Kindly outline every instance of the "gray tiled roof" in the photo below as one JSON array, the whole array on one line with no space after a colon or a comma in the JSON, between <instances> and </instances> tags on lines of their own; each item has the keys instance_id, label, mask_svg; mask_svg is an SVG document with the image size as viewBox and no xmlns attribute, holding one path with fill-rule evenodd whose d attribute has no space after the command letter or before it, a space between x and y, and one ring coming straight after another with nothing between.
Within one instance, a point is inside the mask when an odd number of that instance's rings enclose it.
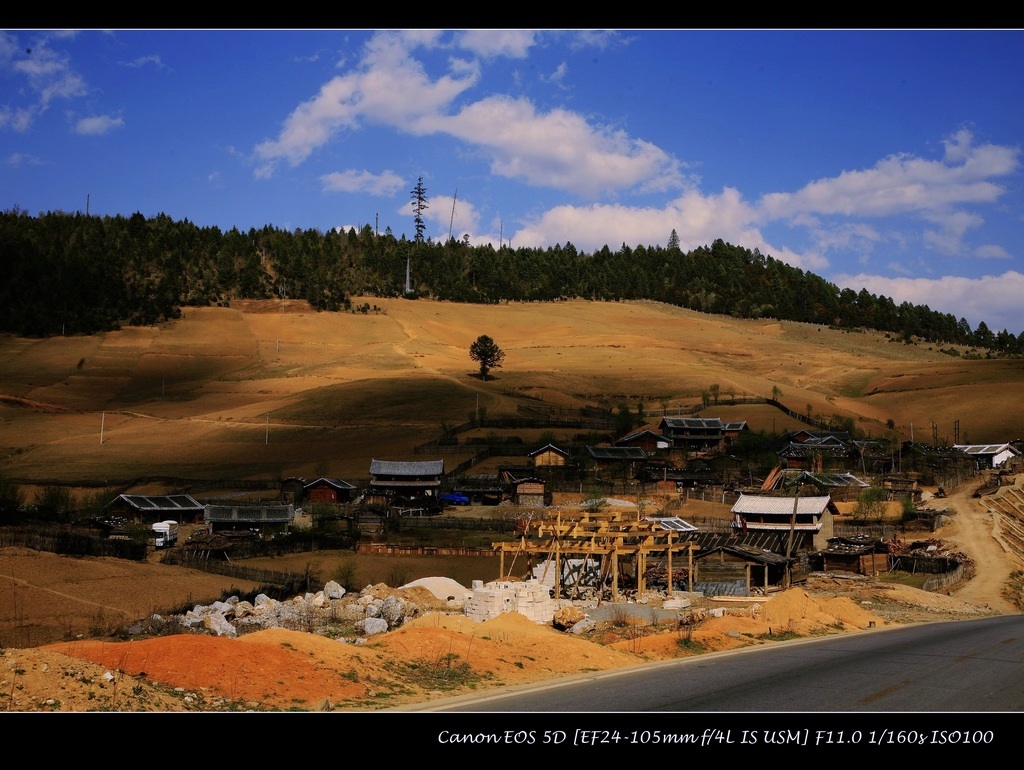
<instances>
[{"instance_id":1,"label":"gray tiled roof","mask_svg":"<svg viewBox=\"0 0 1024 770\"><path fill-rule=\"evenodd\" d=\"M429 476L442 475L444 471L444 460L414 461L391 461L372 459L370 467L370 475L409 476Z\"/></svg>"}]
</instances>

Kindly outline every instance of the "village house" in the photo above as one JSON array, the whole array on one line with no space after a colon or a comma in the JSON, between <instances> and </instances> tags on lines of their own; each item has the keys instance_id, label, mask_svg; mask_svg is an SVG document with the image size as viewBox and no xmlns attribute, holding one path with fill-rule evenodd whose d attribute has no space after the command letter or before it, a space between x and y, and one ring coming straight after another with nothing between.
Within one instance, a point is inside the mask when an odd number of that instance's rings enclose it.
<instances>
[{"instance_id":1,"label":"village house","mask_svg":"<svg viewBox=\"0 0 1024 770\"><path fill-rule=\"evenodd\" d=\"M367 495L367 504L388 506L395 497L410 499L421 497L436 497L440 489L444 473L444 460L412 461L395 461L372 459L370 467L370 485Z\"/></svg>"},{"instance_id":2,"label":"village house","mask_svg":"<svg viewBox=\"0 0 1024 770\"><path fill-rule=\"evenodd\" d=\"M642 428L618 439L613 443L619 447L630 447L639 448L651 453L670 449L672 445L672 439L649 428Z\"/></svg>"},{"instance_id":3,"label":"village house","mask_svg":"<svg viewBox=\"0 0 1024 770\"><path fill-rule=\"evenodd\" d=\"M595 466L595 477L601 476L607 479L621 480L637 478L648 457L648 453L643 449L632 447L604 446L587 446L586 448L588 456Z\"/></svg>"},{"instance_id":4,"label":"village house","mask_svg":"<svg viewBox=\"0 0 1024 770\"><path fill-rule=\"evenodd\" d=\"M793 539L792 550L818 550L826 547L828 539L833 536L834 518L840 512L830 496L792 497L741 494L730 510L733 516L732 529L736 532L767 532L786 533Z\"/></svg>"},{"instance_id":5,"label":"village house","mask_svg":"<svg viewBox=\"0 0 1024 770\"><path fill-rule=\"evenodd\" d=\"M122 494L106 505L108 512L119 514L133 522L149 524L172 519L178 523L198 523L204 512L204 506L187 494L157 495L140 495Z\"/></svg>"},{"instance_id":6,"label":"village house","mask_svg":"<svg viewBox=\"0 0 1024 770\"><path fill-rule=\"evenodd\" d=\"M545 484L543 480L535 477L516 479L512 484L512 500L517 505L525 507L543 507L547 504L545 494Z\"/></svg>"},{"instance_id":7,"label":"village house","mask_svg":"<svg viewBox=\"0 0 1024 770\"><path fill-rule=\"evenodd\" d=\"M565 467L568 463L569 453L550 443L544 446L530 452L528 455L533 466L537 468Z\"/></svg>"},{"instance_id":8,"label":"village house","mask_svg":"<svg viewBox=\"0 0 1024 770\"><path fill-rule=\"evenodd\" d=\"M204 521L210 534L227 532L250 531L257 532L262 538L269 538L288 532L295 519L295 509L293 504L249 504L245 505L204 505Z\"/></svg>"},{"instance_id":9,"label":"village house","mask_svg":"<svg viewBox=\"0 0 1024 770\"><path fill-rule=\"evenodd\" d=\"M664 417L659 424L659 432L671 440L673 449L683 450L689 454L694 454L721 451L733 443L741 434L750 429L745 421L724 422L719 418Z\"/></svg>"},{"instance_id":10,"label":"village house","mask_svg":"<svg viewBox=\"0 0 1024 770\"><path fill-rule=\"evenodd\" d=\"M849 467L855 462L856 454L853 448L834 435L818 437L810 437L803 441L792 441L777 453L786 468L793 469L807 469L819 472L828 469L840 469Z\"/></svg>"},{"instance_id":11,"label":"village house","mask_svg":"<svg viewBox=\"0 0 1024 770\"><path fill-rule=\"evenodd\" d=\"M303 486L304 501L311 505L319 503L339 504L351 502L357 488L350 483L338 478L321 477Z\"/></svg>"},{"instance_id":12,"label":"village house","mask_svg":"<svg viewBox=\"0 0 1024 770\"><path fill-rule=\"evenodd\" d=\"M855 501L863 490L870 487L869 483L848 472L814 472L803 469L787 470L779 468L767 477L761 488L764 491L783 491L807 485L815 488L819 494L827 494L835 501Z\"/></svg>"},{"instance_id":13,"label":"village house","mask_svg":"<svg viewBox=\"0 0 1024 770\"><path fill-rule=\"evenodd\" d=\"M696 589L715 596L727 595L750 596L755 590L767 594L771 588L784 588L792 584L792 566L796 559L762 548L739 544L729 544L697 552L694 558Z\"/></svg>"},{"instance_id":14,"label":"village house","mask_svg":"<svg viewBox=\"0 0 1024 770\"><path fill-rule=\"evenodd\" d=\"M997 469L1003 467L1018 457L1021 454L1008 443L1001 444L976 444L954 445L955 449L961 450L975 459L979 470Z\"/></svg>"}]
</instances>

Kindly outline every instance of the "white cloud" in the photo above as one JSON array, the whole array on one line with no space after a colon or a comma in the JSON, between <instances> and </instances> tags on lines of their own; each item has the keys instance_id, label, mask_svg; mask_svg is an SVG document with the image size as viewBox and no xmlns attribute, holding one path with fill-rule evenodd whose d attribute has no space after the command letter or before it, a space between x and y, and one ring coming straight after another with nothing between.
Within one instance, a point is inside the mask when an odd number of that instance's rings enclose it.
<instances>
[{"instance_id":1,"label":"white cloud","mask_svg":"<svg viewBox=\"0 0 1024 770\"><path fill-rule=\"evenodd\" d=\"M883 240L883 236L874 226L858 223L844 223L835 227L827 228L812 227L811 235L817 247L823 251L837 249L865 251L872 251L876 245Z\"/></svg>"},{"instance_id":2,"label":"white cloud","mask_svg":"<svg viewBox=\"0 0 1024 770\"><path fill-rule=\"evenodd\" d=\"M983 320L992 331L998 332L1005 329L1016 335L1024 331L1024 320L1020 308L1020 297L1024 295L1024 274L1016 271L1007 271L1002 274L973 278L957 276L944 276L940 278L892 278L869 274L839 275L832 281L840 286L846 286L858 291L862 288L875 295L890 297L897 305L905 301L915 305L926 305L935 312L948 313L965 318L974 327Z\"/></svg>"},{"instance_id":3,"label":"white cloud","mask_svg":"<svg viewBox=\"0 0 1024 770\"><path fill-rule=\"evenodd\" d=\"M759 205L767 218L792 218L802 214L857 216L890 216L912 212L944 212L954 205L994 202L1005 192L1003 187L991 181L991 177L1006 176L1017 169L1020 149L988 145L972 147L970 131L961 131L945 142L946 152L943 160L927 160L904 154L893 155L879 161L872 169L842 172L838 177L813 181L796 193L770 193L761 198Z\"/></svg>"},{"instance_id":4,"label":"white cloud","mask_svg":"<svg viewBox=\"0 0 1024 770\"><path fill-rule=\"evenodd\" d=\"M17 132L22 133L28 130L39 111L34 108L20 108L14 109L3 107L0 110L0 127L8 127Z\"/></svg>"},{"instance_id":5,"label":"white cloud","mask_svg":"<svg viewBox=\"0 0 1024 770\"><path fill-rule=\"evenodd\" d=\"M815 252L796 253L790 249L769 244L754 224L757 218L755 210L743 200L736 189L726 188L719 196L705 196L692 189L663 207L632 207L615 204L597 204L589 206L563 205L550 209L515 233L512 239L517 246L542 248L555 243L571 242L580 250L593 252L606 245L613 250L624 244L630 247L638 245L665 245L672 230L676 230L683 251L708 245L718 238L751 249L757 248L763 253L797 267L817 270L829 265L823 256Z\"/></svg>"},{"instance_id":6,"label":"white cloud","mask_svg":"<svg viewBox=\"0 0 1024 770\"><path fill-rule=\"evenodd\" d=\"M449 228L453 237L460 240L465 233L470 233L471 239L478 234L479 226L479 216L473 204L465 199L460 199L456 196L436 196L431 199L431 208L428 216L431 221L437 222L443 232L443 237L447 239Z\"/></svg>"},{"instance_id":7,"label":"white cloud","mask_svg":"<svg viewBox=\"0 0 1024 770\"><path fill-rule=\"evenodd\" d=\"M938 230L926 230L922 235L922 239L925 245L942 254L948 255L963 254L966 249L963 240L964 235L969 229L981 226L984 222L982 217L962 211L951 211L944 215L928 214L923 218L939 225Z\"/></svg>"},{"instance_id":8,"label":"white cloud","mask_svg":"<svg viewBox=\"0 0 1024 770\"><path fill-rule=\"evenodd\" d=\"M75 133L83 135L89 135L96 136L103 135L116 128L121 128L124 124L124 120L120 117L104 116L94 116L78 120L75 125Z\"/></svg>"},{"instance_id":9,"label":"white cloud","mask_svg":"<svg viewBox=\"0 0 1024 770\"><path fill-rule=\"evenodd\" d=\"M134 60L121 62L121 66L132 68L137 68L149 65L153 65L157 67L157 69L165 69L160 56L157 54L145 55L147 56L138 57Z\"/></svg>"},{"instance_id":10,"label":"white cloud","mask_svg":"<svg viewBox=\"0 0 1024 770\"><path fill-rule=\"evenodd\" d=\"M491 172L533 185L565 190L589 197L624 189L659 192L682 187L681 163L658 147L612 127L591 124L585 117L561 108L541 114L529 101L500 95L484 97L449 115L448 108L480 79L480 63L450 59L447 73L434 79L411 55L412 46L440 46L442 37L432 30L376 34L367 44L357 69L326 82L315 97L298 106L287 118L278 137L256 146L257 177L269 177L280 159L297 166L343 130L357 130L365 124L384 125L413 135L448 134L484 150L491 158ZM486 40L489 52L507 55L526 50L533 44L532 33L499 34L481 31L480 35L465 33L459 41L480 51Z\"/></svg>"},{"instance_id":11,"label":"white cloud","mask_svg":"<svg viewBox=\"0 0 1024 770\"><path fill-rule=\"evenodd\" d=\"M454 116L424 116L419 123L422 127L445 132L490 150L492 155L491 168L493 173L535 185L570 191L589 196L638 186L646 190L660 191L680 187L683 183L679 162L651 143L629 137L624 131L591 125L580 115L560 108L541 115L528 100L494 96L472 103Z\"/></svg>"},{"instance_id":12,"label":"white cloud","mask_svg":"<svg viewBox=\"0 0 1024 770\"><path fill-rule=\"evenodd\" d=\"M39 158L35 156L23 153L12 153L7 159L6 163L11 166L17 167L25 165L42 165L43 161Z\"/></svg>"},{"instance_id":13,"label":"white cloud","mask_svg":"<svg viewBox=\"0 0 1024 770\"><path fill-rule=\"evenodd\" d=\"M978 247L974 250L973 255L978 258L985 259L1009 259L1013 257L1002 247L994 244L989 244Z\"/></svg>"},{"instance_id":14,"label":"white cloud","mask_svg":"<svg viewBox=\"0 0 1024 770\"><path fill-rule=\"evenodd\" d=\"M361 192L377 196L391 196L396 194L404 187L405 183L402 178L391 170L387 170L378 175L367 171L346 170L346 171L329 173L320 177L324 191L350 192Z\"/></svg>"},{"instance_id":15,"label":"white cloud","mask_svg":"<svg viewBox=\"0 0 1024 770\"><path fill-rule=\"evenodd\" d=\"M17 37L9 33L0 34L0 72L5 72L24 80L31 104L6 107L0 110L0 127L9 127L20 132L28 130L36 118L46 111L54 99L71 99L85 94L88 90L84 79L72 69L68 57L51 49L45 36L28 45L22 44Z\"/></svg>"},{"instance_id":16,"label":"white cloud","mask_svg":"<svg viewBox=\"0 0 1024 770\"><path fill-rule=\"evenodd\" d=\"M527 30L469 30L457 34L457 43L463 48L481 56L488 57L502 56L512 58L525 58L530 50L537 42L537 36L535 32Z\"/></svg>"},{"instance_id":17,"label":"white cloud","mask_svg":"<svg viewBox=\"0 0 1024 770\"><path fill-rule=\"evenodd\" d=\"M452 238L461 240L464 234L469 233L472 243L485 243L492 242L490 238L479 234L479 215L475 207L470 201L454 196L430 196L428 208L422 212L424 223L433 226L428 227L425 235L436 241L447 240L450 229ZM413 201L410 200L397 209L398 214L412 223L414 218ZM497 246L497 237L492 241Z\"/></svg>"},{"instance_id":18,"label":"white cloud","mask_svg":"<svg viewBox=\"0 0 1024 770\"><path fill-rule=\"evenodd\" d=\"M431 81L419 62L410 58L402 42L413 34L389 34L376 35L367 46L367 52L359 71L335 77L323 85L316 96L297 107L287 119L278 138L256 145L256 155L265 162L257 169L257 176L270 176L276 160L285 159L293 166L300 164L342 129L355 129L364 121L383 124L418 133L415 127L418 120L441 109L475 82L478 72L474 70L458 78L446 75Z\"/></svg>"},{"instance_id":19,"label":"white cloud","mask_svg":"<svg viewBox=\"0 0 1024 770\"><path fill-rule=\"evenodd\" d=\"M568 66L566 62L561 62L552 74L544 79L548 82L550 82L560 86L562 85L568 73Z\"/></svg>"}]
</instances>

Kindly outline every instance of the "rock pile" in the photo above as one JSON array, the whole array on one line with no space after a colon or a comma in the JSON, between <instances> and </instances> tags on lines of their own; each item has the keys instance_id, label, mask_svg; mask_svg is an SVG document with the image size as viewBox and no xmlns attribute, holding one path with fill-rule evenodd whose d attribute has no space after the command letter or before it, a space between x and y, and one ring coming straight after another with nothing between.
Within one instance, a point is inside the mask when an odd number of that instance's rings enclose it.
<instances>
[{"instance_id":1,"label":"rock pile","mask_svg":"<svg viewBox=\"0 0 1024 770\"><path fill-rule=\"evenodd\" d=\"M394 589L382 584L368 586L358 593L348 592L336 582L330 580L321 591L306 594L282 601L260 594L251 602L241 600L236 596L207 605L198 605L184 614L167 617L157 615L126 628L127 634L133 636L164 632L168 625L183 626L194 632L230 637L257 630L276 628L302 631L345 640L345 630L355 630L355 637L350 641L361 642L367 637L400 627L408 620L441 608L438 599L427 590L417 587Z\"/></svg>"}]
</instances>

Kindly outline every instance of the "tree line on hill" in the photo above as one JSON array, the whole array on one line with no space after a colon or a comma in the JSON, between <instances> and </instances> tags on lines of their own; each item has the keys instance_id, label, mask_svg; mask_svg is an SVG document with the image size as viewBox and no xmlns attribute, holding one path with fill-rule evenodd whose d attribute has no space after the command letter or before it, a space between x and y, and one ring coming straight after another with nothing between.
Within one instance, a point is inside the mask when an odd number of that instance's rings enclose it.
<instances>
[{"instance_id":1,"label":"tree line on hill","mask_svg":"<svg viewBox=\"0 0 1024 770\"><path fill-rule=\"evenodd\" d=\"M472 246L467 239L411 240L365 226L360 230L283 230L269 225L246 232L201 226L165 215L97 216L52 211L33 216L16 208L0 213L0 248L6 279L0 283L0 330L26 336L85 334L177 318L185 306L227 305L232 299L303 299L319 311L353 310L351 296L426 297L468 303L584 299L605 301L652 300L699 311L743 318L776 318L854 330L865 328L886 332L909 344L915 339L985 350L985 355L1024 354L1024 333L994 332L982 321L973 329L965 319L862 290L842 289L820 277L753 250L719 240L686 252L670 237L668 246L605 247L587 254L569 243L540 248Z\"/></svg>"}]
</instances>

